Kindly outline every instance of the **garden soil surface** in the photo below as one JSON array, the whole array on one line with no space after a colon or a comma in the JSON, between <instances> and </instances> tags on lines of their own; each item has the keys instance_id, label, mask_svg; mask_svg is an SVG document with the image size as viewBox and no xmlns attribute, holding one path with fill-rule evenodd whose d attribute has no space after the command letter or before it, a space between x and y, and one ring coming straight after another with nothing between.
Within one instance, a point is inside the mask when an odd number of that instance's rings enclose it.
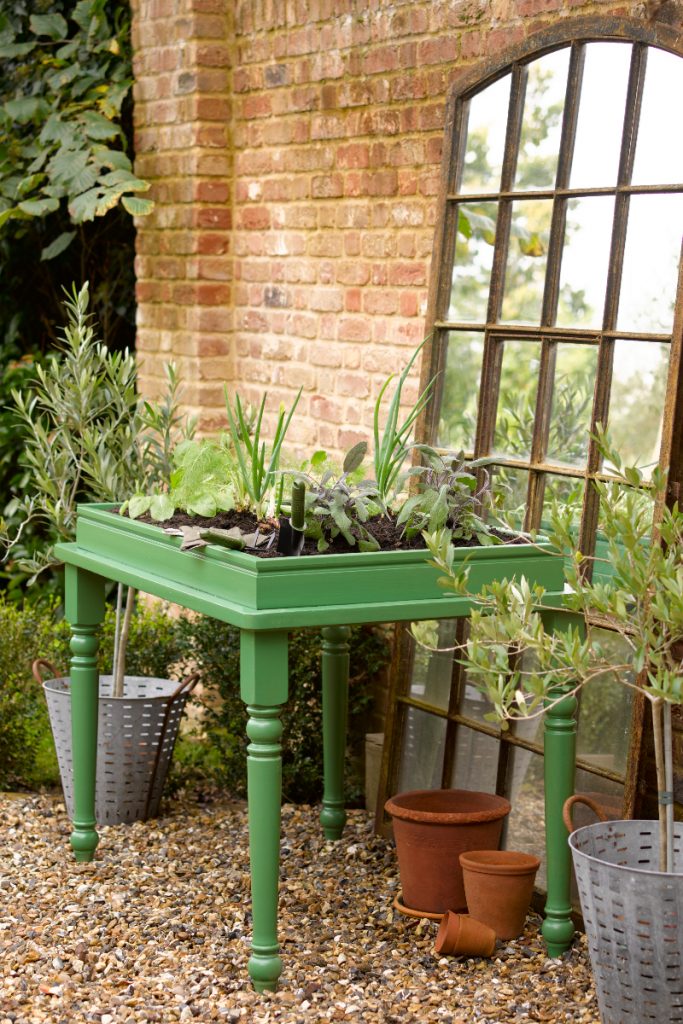
<instances>
[{"instance_id":1,"label":"garden soil surface","mask_svg":"<svg viewBox=\"0 0 683 1024\"><path fill-rule=\"evenodd\" d=\"M258 527L260 535L264 538L263 545L256 548L246 547L247 553L260 557L287 557L276 552L279 528L277 519L261 521L251 512L233 511L220 513L211 518L193 515L178 511L170 518L161 522L155 520L148 514L140 516L137 521L156 526L162 529L176 529L185 526L203 529L215 528L228 530L236 527L246 533L253 533ZM364 525L367 531L377 543L380 551L425 549L426 545L422 534L418 533L409 539L405 537L402 526L397 525L396 518L390 514L369 519ZM329 541L325 554L358 553L358 545L351 546L341 534ZM506 543L518 544L527 542L525 539L494 528L490 531ZM300 555L316 555L320 554L315 540L306 538ZM467 539L459 538L452 541L456 547L479 547L481 542L474 536Z\"/></svg>"},{"instance_id":2,"label":"garden soil surface","mask_svg":"<svg viewBox=\"0 0 683 1024\"><path fill-rule=\"evenodd\" d=\"M288 1022L341 1021L461 1024L533 1021L599 1023L584 937L562 959L548 960L539 933L540 918L530 914L524 934L517 940L499 944L492 959L441 958L433 952L437 924L403 917L391 908L399 886L394 844L374 835L368 813L352 810L343 839L333 844L322 837L315 807L283 807L280 935L284 968L278 993L254 994L247 976L251 920L246 806L222 797L203 804L185 798L165 806L166 815L154 821L104 828L94 862L77 865L68 844L70 828L60 797L0 793L0 1024L57 1024L200 1021Z\"/></svg>"}]
</instances>

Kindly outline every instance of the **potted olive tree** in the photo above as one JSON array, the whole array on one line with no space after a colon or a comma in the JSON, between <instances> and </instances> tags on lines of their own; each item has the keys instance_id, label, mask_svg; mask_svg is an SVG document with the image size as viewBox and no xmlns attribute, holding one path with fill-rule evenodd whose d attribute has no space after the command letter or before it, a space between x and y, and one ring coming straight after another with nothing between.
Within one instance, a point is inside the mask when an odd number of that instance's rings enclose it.
<instances>
[{"instance_id":1,"label":"potted olive tree","mask_svg":"<svg viewBox=\"0 0 683 1024\"><path fill-rule=\"evenodd\" d=\"M550 541L565 561L568 588L563 607L574 614L565 630L546 631L539 608L546 602L544 587L530 584L524 577L493 582L477 594L469 641L461 656L470 679L492 703L491 717L502 721L542 714L547 707L586 686L611 677L642 692L650 704L659 795L659 821L605 822L576 830L570 840L603 1020L612 1024L628 1019L648 1020L679 1019L680 1007L680 958L683 951L683 824L674 823L671 707L683 703L683 511L666 505L667 474L658 468L647 483L638 468L624 468L603 434L599 439L604 460L615 469L612 482L594 482L600 494L605 558L593 560L593 574L587 572L588 561L576 549L571 508L554 506ZM445 585L462 592L466 574L454 572L443 536L428 537L434 565L446 573ZM623 637L629 657L619 663L595 635L595 624L608 625Z\"/></svg>"},{"instance_id":2,"label":"potted olive tree","mask_svg":"<svg viewBox=\"0 0 683 1024\"><path fill-rule=\"evenodd\" d=\"M34 378L24 390L13 392L18 425L25 443L26 495L14 503L12 518L21 524L12 534L4 524L0 536L6 548L6 558L15 558L34 580L44 571L61 567L54 544L74 539L78 503L97 500L119 501L135 487L150 486L169 475L172 445L192 434L194 425L183 423L178 412L179 381L173 366L167 367L166 392L159 403L143 403L136 392L136 364L133 354L112 352L99 342L88 309L88 284L66 296L67 321L58 350L50 355L45 365L36 364ZM129 587L123 611L123 593L119 585L112 674L100 678L101 705L98 770L98 818L107 823L134 820L156 814L179 720L192 683L125 676L126 644L136 593ZM47 680L45 688L67 807L72 812L70 682L66 676ZM135 741L131 731L145 714L150 736L158 740ZM23 542L29 525L37 529L41 544L27 548ZM46 668L55 677L57 673L38 659L33 672Z\"/></svg>"}]
</instances>

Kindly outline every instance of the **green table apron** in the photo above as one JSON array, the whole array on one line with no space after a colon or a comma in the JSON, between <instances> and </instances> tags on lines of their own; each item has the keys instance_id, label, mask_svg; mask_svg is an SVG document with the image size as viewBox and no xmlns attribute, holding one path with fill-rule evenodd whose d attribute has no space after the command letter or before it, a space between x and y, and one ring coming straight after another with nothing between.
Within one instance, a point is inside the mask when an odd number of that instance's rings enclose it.
<instances>
[{"instance_id":1,"label":"green table apron","mask_svg":"<svg viewBox=\"0 0 683 1024\"><path fill-rule=\"evenodd\" d=\"M320 820L327 839L340 838L345 822L343 786L350 625L467 616L470 602L439 587L425 550L263 559L211 545L198 551L181 551L179 538L171 537L158 528L112 515L110 505L85 505L79 509L76 543L58 545L57 554L65 563L66 614L71 626L71 669L74 814L71 842L77 860L91 861L98 842L94 815L98 709L97 630L104 613L104 581L114 580L240 628L240 691L248 712L248 801L253 927L249 973L257 990L275 989L282 969L277 932L281 794L281 710L288 698L288 631L296 627L322 627L323 643L324 796ZM569 899L569 852L561 816L562 804L573 788L573 709L564 701L546 722L546 839L548 851L548 895L544 933L552 956L567 948L573 935ZM468 558L473 593L486 581L523 574L553 591L562 591L562 564L537 545L517 545L465 550L459 557Z\"/></svg>"}]
</instances>

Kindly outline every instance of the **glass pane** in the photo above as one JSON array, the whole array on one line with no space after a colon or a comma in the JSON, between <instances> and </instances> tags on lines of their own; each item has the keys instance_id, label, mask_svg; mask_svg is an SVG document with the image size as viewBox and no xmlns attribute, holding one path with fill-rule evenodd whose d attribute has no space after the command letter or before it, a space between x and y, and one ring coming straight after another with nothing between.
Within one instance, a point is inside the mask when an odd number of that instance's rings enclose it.
<instances>
[{"instance_id":1,"label":"glass pane","mask_svg":"<svg viewBox=\"0 0 683 1024\"><path fill-rule=\"evenodd\" d=\"M450 783L451 788L467 789L494 793L498 767L499 744L497 739L460 725L456 734L456 755Z\"/></svg>"},{"instance_id":2,"label":"glass pane","mask_svg":"<svg viewBox=\"0 0 683 1024\"><path fill-rule=\"evenodd\" d=\"M617 484L609 484L610 503L613 507L615 501L629 501L628 510L628 515L634 527L638 529L640 535L649 539L653 523L653 504L651 496L647 491L639 490ZM596 546L594 571L593 575L595 580L601 577L608 579L614 574L613 559L609 555L608 543L605 535L604 528L606 520L604 507L602 501L598 513L598 529L596 537ZM613 489L624 495L616 500L611 493Z\"/></svg>"},{"instance_id":3,"label":"glass pane","mask_svg":"<svg viewBox=\"0 0 683 1024\"><path fill-rule=\"evenodd\" d=\"M472 452L474 448L478 401L484 342L483 334L450 332L448 337L444 385L438 434L437 444L458 451Z\"/></svg>"},{"instance_id":4,"label":"glass pane","mask_svg":"<svg viewBox=\"0 0 683 1024\"><path fill-rule=\"evenodd\" d=\"M547 460L563 464L582 467L586 464L598 350L596 346L559 343L557 347L554 385L547 450Z\"/></svg>"},{"instance_id":5,"label":"glass pane","mask_svg":"<svg viewBox=\"0 0 683 1024\"><path fill-rule=\"evenodd\" d=\"M618 317L618 328L627 330L669 333L672 328L678 269L683 231L683 195L651 195L647 196L632 196L630 203L623 274Z\"/></svg>"},{"instance_id":6,"label":"glass pane","mask_svg":"<svg viewBox=\"0 0 683 1024\"><path fill-rule=\"evenodd\" d=\"M529 458L533 433L541 349L540 342L534 341L509 340L502 343L504 347L494 440L494 451L502 455Z\"/></svg>"},{"instance_id":7,"label":"glass pane","mask_svg":"<svg viewBox=\"0 0 683 1024\"><path fill-rule=\"evenodd\" d=\"M461 187L463 193L499 191L500 186L510 89L510 75L508 74L476 94L470 101L467 141Z\"/></svg>"},{"instance_id":8,"label":"glass pane","mask_svg":"<svg viewBox=\"0 0 683 1024\"><path fill-rule=\"evenodd\" d=\"M683 94L683 61L679 56L651 47L648 51L646 74L638 133L633 178L634 184L670 184L683 182L683 137L673 124L674 117L672 103ZM672 120L667 124L667 116Z\"/></svg>"},{"instance_id":9,"label":"glass pane","mask_svg":"<svg viewBox=\"0 0 683 1024\"><path fill-rule=\"evenodd\" d=\"M491 273L493 262L497 209L496 203L464 203L459 205L459 221L452 278L450 303L447 318L455 322L486 323Z\"/></svg>"},{"instance_id":10,"label":"glass pane","mask_svg":"<svg viewBox=\"0 0 683 1024\"><path fill-rule=\"evenodd\" d=\"M431 620L413 623L412 630L418 641L415 647L413 672L410 684L410 696L441 710L448 711L453 662L456 626L455 620Z\"/></svg>"},{"instance_id":11,"label":"glass pane","mask_svg":"<svg viewBox=\"0 0 683 1024\"><path fill-rule=\"evenodd\" d=\"M608 42L598 42L587 45L575 145L570 182L572 188L614 186L617 182L631 52L631 44Z\"/></svg>"},{"instance_id":12,"label":"glass pane","mask_svg":"<svg viewBox=\"0 0 683 1024\"><path fill-rule=\"evenodd\" d=\"M542 862L536 880L536 887L544 889L546 876L545 865L545 827L543 757L520 748L512 748L509 769L509 798L512 804L511 812L508 818L505 848L529 853L540 857Z\"/></svg>"},{"instance_id":13,"label":"glass pane","mask_svg":"<svg viewBox=\"0 0 683 1024\"><path fill-rule=\"evenodd\" d=\"M669 344L622 339L615 342L612 382L609 417L609 433L613 443L626 465L636 465L650 467L658 462L661 439L661 428L670 351Z\"/></svg>"},{"instance_id":14,"label":"glass pane","mask_svg":"<svg viewBox=\"0 0 683 1024\"><path fill-rule=\"evenodd\" d=\"M414 708L408 708L406 719L402 750L402 760L399 774L398 791L402 792L417 789L425 789L440 788L441 784L446 728L446 720Z\"/></svg>"},{"instance_id":15,"label":"glass pane","mask_svg":"<svg viewBox=\"0 0 683 1024\"><path fill-rule=\"evenodd\" d=\"M462 690L459 709L459 713L474 722L480 723L484 723L490 727L496 724L489 721L487 722L485 716L491 713L491 705L488 699L471 683L466 683Z\"/></svg>"},{"instance_id":16,"label":"glass pane","mask_svg":"<svg viewBox=\"0 0 683 1024\"><path fill-rule=\"evenodd\" d=\"M543 56L529 65L515 186L516 190L543 189L555 187L569 58L569 47Z\"/></svg>"},{"instance_id":17,"label":"glass pane","mask_svg":"<svg viewBox=\"0 0 683 1024\"><path fill-rule=\"evenodd\" d=\"M585 795L598 804L603 812L609 819L618 820L622 819L623 797L624 793L622 784L590 774L590 772L577 768L575 780L575 792ZM594 813L586 805L576 804L573 809L572 819L576 828L596 823L597 819Z\"/></svg>"},{"instance_id":18,"label":"glass pane","mask_svg":"<svg viewBox=\"0 0 683 1024\"><path fill-rule=\"evenodd\" d=\"M621 774L625 773L627 760L633 691L614 678L607 676L598 678L584 687L580 696L580 706L577 735L577 755L598 767ZM619 634L603 629L593 629L592 634L594 641L609 658L626 663L630 661L628 645ZM634 682L633 672L620 673L626 681Z\"/></svg>"},{"instance_id":19,"label":"glass pane","mask_svg":"<svg viewBox=\"0 0 683 1024\"><path fill-rule=\"evenodd\" d=\"M503 514L513 524L520 526L523 522L526 510L528 486L528 472L524 470L502 466L492 467L492 476L491 480L493 507L498 514Z\"/></svg>"},{"instance_id":20,"label":"glass pane","mask_svg":"<svg viewBox=\"0 0 683 1024\"><path fill-rule=\"evenodd\" d=\"M546 474L545 480L544 503L544 510L542 518L542 527L550 528L550 512L554 501L564 508L570 504L572 511L572 525L576 525L576 538L578 542L578 533L581 517L585 484L583 480L565 476Z\"/></svg>"},{"instance_id":21,"label":"glass pane","mask_svg":"<svg viewBox=\"0 0 683 1024\"><path fill-rule=\"evenodd\" d=\"M602 327L615 199L611 197L589 197L570 201L568 205L560 279L560 289L556 324L566 327Z\"/></svg>"},{"instance_id":22,"label":"glass pane","mask_svg":"<svg viewBox=\"0 0 683 1024\"><path fill-rule=\"evenodd\" d=\"M506 323L540 324L547 259L547 249L553 203L548 200L521 200L513 204L510 246L507 261L501 320Z\"/></svg>"}]
</instances>

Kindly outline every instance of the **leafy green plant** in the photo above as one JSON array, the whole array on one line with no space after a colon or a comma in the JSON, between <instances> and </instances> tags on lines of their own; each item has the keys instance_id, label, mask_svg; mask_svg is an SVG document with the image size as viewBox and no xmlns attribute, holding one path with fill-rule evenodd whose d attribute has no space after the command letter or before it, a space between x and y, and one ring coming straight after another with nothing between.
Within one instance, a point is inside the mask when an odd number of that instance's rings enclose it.
<instances>
[{"instance_id":1,"label":"leafy green plant","mask_svg":"<svg viewBox=\"0 0 683 1024\"><path fill-rule=\"evenodd\" d=\"M237 508L249 508L259 516L265 513L267 504L274 499L272 493L278 473L283 443L302 392L300 387L290 411L281 404L271 446L269 450L261 438L263 419L267 397L265 392L255 415L251 415L245 410L238 393L232 404L226 386L225 399L230 435L236 463L235 486L235 504ZM278 511L275 506L272 511Z\"/></svg>"},{"instance_id":2,"label":"leafy green plant","mask_svg":"<svg viewBox=\"0 0 683 1024\"><path fill-rule=\"evenodd\" d=\"M385 394L395 375L390 375L382 386L375 403L373 420L375 484L382 503L386 503L399 483L401 470L412 448L411 437L414 424L430 398L434 381L430 381L411 408L403 421L399 424L400 406L404 385L425 342L418 347L399 376L390 402L384 427L380 430L380 415Z\"/></svg>"},{"instance_id":3,"label":"leafy green plant","mask_svg":"<svg viewBox=\"0 0 683 1024\"><path fill-rule=\"evenodd\" d=\"M326 468L327 456L324 451L316 452L311 461L311 468L324 470L319 478L309 474L297 473L297 479L302 479L306 482L305 505L305 531L307 536L317 541L318 551L323 552L329 548L330 542L340 535L352 546L358 546L360 551L377 550L379 546L377 541L368 531L365 525L371 517L386 511L377 486L373 481L354 482L353 476L360 469L367 450L367 442L359 442L347 454L344 460L341 474L335 477L334 470Z\"/></svg>"},{"instance_id":4,"label":"leafy green plant","mask_svg":"<svg viewBox=\"0 0 683 1024\"><path fill-rule=\"evenodd\" d=\"M112 353L98 341L94 325L88 314L89 294L87 284L66 298L67 324L63 331L60 349L49 357L44 365L36 364L34 378L12 394L24 449L22 464L27 472L26 495L9 510L12 515L20 514L22 525L13 537L5 526L3 539L9 550L18 542L25 524L36 522L44 528L45 547L24 561L25 567L35 575L54 565L53 546L59 540L71 540L75 532L77 502L90 501L116 501L137 488L168 478L173 435L191 433L193 426L182 421L178 411L178 379L172 367L167 369L167 393L164 401L157 406L142 403L136 392L136 359L128 353Z\"/></svg>"},{"instance_id":5,"label":"leafy green plant","mask_svg":"<svg viewBox=\"0 0 683 1024\"><path fill-rule=\"evenodd\" d=\"M181 634L192 661L201 672L202 696L191 698L204 708L203 735L199 741L206 755L186 753L185 764L180 766L184 781L190 781L192 771L240 796L246 793L246 710L239 693L239 635L236 629L209 617L198 617L181 621ZM322 782L321 640L319 631L299 629L292 632L289 639L289 700L283 708L283 794L286 801L312 803L320 799ZM364 735L367 711L371 701L371 681L391 657L389 645L383 633L369 627L353 627L350 640L349 736ZM359 802L363 787L356 761L353 775L347 762L346 788L350 803Z\"/></svg>"},{"instance_id":6,"label":"leafy green plant","mask_svg":"<svg viewBox=\"0 0 683 1024\"><path fill-rule=\"evenodd\" d=\"M53 664L58 672L68 672L70 631L56 598L37 602L15 602L0 595L0 788L11 786L37 787L57 784L59 776L44 697L31 672L32 661L43 657ZM131 622L128 646L128 667L132 674L168 678L177 664L188 660L187 643L178 618L169 615L161 604L150 607L139 604ZM100 671L108 672L111 666L116 627L116 609L109 605L101 628L98 656Z\"/></svg>"},{"instance_id":7,"label":"leafy green plant","mask_svg":"<svg viewBox=\"0 0 683 1024\"><path fill-rule=\"evenodd\" d=\"M481 465L481 461L467 464L462 453L454 457L450 455L444 456L428 446L420 445L424 465L413 469L410 473L419 477L419 491L405 500L398 513L397 523L403 526L406 537L411 538L424 531L432 533L447 530L450 538L468 541L476 536L481 544L496 543L496 538L482 517L489 504L489 494L488 479L478 488L476 476L469 470Z\"/></svg>"},{"instance_id":8,"label":"leafy green plant","mask_svg":"<svg viewBox=\"0 0 683 1024\"><path fill-rule=\"evenodd\" d=\"M135 195L149 189L149 183L134 176L130 157L124 152L125 136L120 123L123 104L132 86L129 64L119 56L127 41L128 26L121 6L102 0L80 0L65 16L57 10L29 14L5 9L0 15L0 59L10 62L13 95L5 94L0 109L0 228L10 220L25 220L54 213L65 202L73 225L104 215L120 202L131 215L149 214L154 204ZM71 243L77 233L73 230L60 233L42 252L43 259L56 259Z\"/></svg>"},{"instance_id":9,"label":"leafy green plant","mask_svg":"<svg viewBox=\"0 0 683 1024\"><path fill-rule=\"evenodd\" d=\"M235 509L252 511L260 518L265 514L269 505L280 506L282 482L279 472L282 445L301 394L300 390L289 412L280 407L272 444L268 447L261 437L267 394L255 412L245 409L238 394L233 407L225 390L229 430L217 439L183 440L172 453L173 469L168 475L168 487L150 494L141 489L122 504L121 511L134 519L148 512L156 521L167 521L177 508L191 515L213 518L218 512ZM277 497L274 490L279 476L280 482Z\"/></svg>"},{"instance_id":10,"label":"leafy green plant","mask_svg":"<svg viewBox=\"0 0 683 1024\"><path fill-rule=\"evenodd\" d=\"M169 520L177 508L191 515L214 517L219 510L231 510L235 505L232 481L235 474L235 464L234 453L221 441L215 442L207 438L199 440L187 439L179 444L172 454L173 468L169 475L170 483L167 491L161 490L150 495L139 493L122 503L120 511L134 519L148 512L154 520L161 522Z\"/></svg>"},{"instance_id":11,"label":"leafy green plant","mask_svg":"<svg viewBox=\"0 0 683 1024\"><path fill-rule=\"evenodd\" d=\"M594 483L600 495L603 528L606 542L605 572L588 573L590 562L576 550L572 511L557 505L553 506L551 539L565 563L568 588L564 607L578 616L578 624L548 633L538 609L546 596L543 587L531 587L525 579L495 582L478 594L472 616L470 638L462 659L472 681L493 704L492 716L500 720L540 714L549 703L607 676L629 687L628 670L639 676L639 688L651 704L658 787L661 794L672 790L671 705L683 704L683 513L677 504L666 507L667 473L655 469L648 487L638 467L623 468L618 453L610 449L604 435L598 437L603 456L619 475L614 481ZM667 798L660 803L661 870L671 870L672 803ZM466 574L456 575L442 544L427 537L435 566L446 573L445 584L461 592L466 584ZM614 647L602 643L594 631L595 624L608 625L623 639L628 659L615 658ZM509 647L528 657L509 662ZM652 541L653 517L656 510L658 535ZM600 569L600 559L593 559L593 569Z\"/></svg>"},{"instance_id":12,"label":"leafy green plant","mask_svg":"<svg viewBox=\"0 0 683 1024\"><path fill-rule=\"evenodd\" d=\"M169 475L169 459L176 433L185 438L195 429L184 422L177 411L179 381L172 367L167 369L167 397L158 405L140 402L135 386L136 365L133 355L111 352L98 341L88 310L89 295L87 284L79 291L74 290L65 303L68 317L59 352L53 353L44 366L37 363L35 378L22 390L12 392L25 449L22 462L27 471L26 494L9 512L22 521L13 535L5 521L0 526L0 537L10 557L28 524L39 523L44 543L19 563L36 577L47 568L55 568L54 543L74 538L78 503L86 501L115 501L141 486L152 486ZM133 612L135 593L129 588L125 614L121 621L122 587L118 588L117 619L120 623L120 641L115 645L114 696L122 696L127 634Z\"/></svg>"}]
</instances>

